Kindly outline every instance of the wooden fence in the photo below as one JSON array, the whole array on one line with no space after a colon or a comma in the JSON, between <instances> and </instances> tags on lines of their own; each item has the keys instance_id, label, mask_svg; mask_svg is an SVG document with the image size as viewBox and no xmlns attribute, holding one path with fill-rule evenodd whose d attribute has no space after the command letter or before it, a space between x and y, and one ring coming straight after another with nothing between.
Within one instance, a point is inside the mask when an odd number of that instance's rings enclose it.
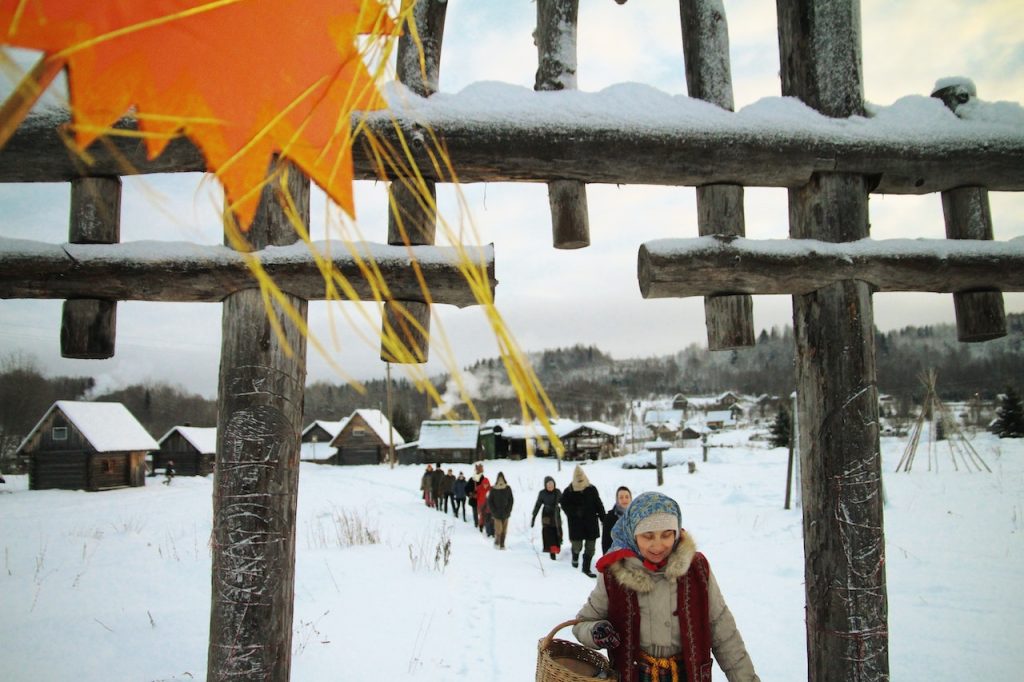
<instances>
[{"instance_id":1,"label":"wooden fence","mask_svg":"<svg viewBox=\"0 0 1024 682\"><path fill-rule=\"evenodd\" d=\"M987 190L1024 191L1024 136L991 144L977 136L909 143L880 136L779 130L769 138L740 124L705 129L691 121L654 131L630 129L629 120L600 125L531 119L492 124L425 105L418 111L376 113L368 125L387 144L401 134L412 141L419 172L430 182L442 182L425 148L415 146L427 126L439 137L462 182L544 182L549 190L555 248L576 248L587 245L586 183L653 184L696 187L699 238L639 245L638 284L644 297L704 296L710 348L752 345L751 294L793 295L804 524L808 673L811 680L888 680L887 604L872 300L874 290L953 292L961 340L993 339L1005 333L1001 291L1024 291L1024 247L994 243ZM255 283L245 280L230 249L207 251L200 261L139 262L119 239L120 174L205 171L202 155L185 139L176 140L151 161L136 140L118 137L94 146L89 168L66 150L53 117L32 117L0 152L0 182L67 181L73 186L69 246L0 242L0 297L66 298L61 336L65 355L108 358L114 352L116 300L220 300L223 313L208 679L288 679L290 664L298 453L305 371L305 342L292 320L278 313L286 338L275 335ZM863 117L859 1L777 0L782 94L797 97L829 118ZM690 95L732 110L727 21L720 0L679 0L686 73ZM919 194L939 192L950 240L855 244L869 235L869 193ZM538 90L575 88L575 57L563 48L575 44L578 0L537 0ZM436 91L446 4L439 0L421 0L414 8L426 69L407 37L400 41L398 75L425 102ZM789 190L791 254L783 260L776 245L744 240L743 187L785 187ZM434 253L435 219L395 177L388 244L415 243L421 258ZM297 241L271 189L265 190L251 236L258 252ZM274 275L304 316L307 301L323 297L314 260L297 256ZM429 306L411 283L408 260L387 261L383 274L404 306L429 330ZM472 303L451 259L437 258L426 275L436 303ZM356 177L377 180L379 171L366 149L356 146ZM292 171L289 186L308 221L308 182ZM936 94L955 111L971 94L954 86ZM402 324L389 303L384 325ZM492 253L484 256L494 286ZM426 338L416 344L426 358Z\"/></svg>"}]
</instances>

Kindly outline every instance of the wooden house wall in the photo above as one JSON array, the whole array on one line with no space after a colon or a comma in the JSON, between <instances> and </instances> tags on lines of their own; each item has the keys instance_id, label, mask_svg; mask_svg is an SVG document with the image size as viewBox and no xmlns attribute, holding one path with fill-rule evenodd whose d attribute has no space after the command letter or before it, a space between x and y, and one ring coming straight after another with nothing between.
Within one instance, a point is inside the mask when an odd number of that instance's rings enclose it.
<instances>
[{"instance_id":1,"label":"wooden house wall","mask_svg":"<svg viewBox=\"0 0 1024 682\"><path fill-rule=\"evenodd\" d=\"M420 450L421 455L420 459L422 463L429 463L433 464L444 463L455 463L470 464L478 460L478 448L465 448L463 449L438 449Z\"/></svg>"},{"instance_id":2,"label":"wooden house wall","mask_svg":"<svg viewBox=\"0 0 1024 682\"><path fill-rule=\"evenodd\" d=\"M174 464L175 475L196 476L203 476L213 473L214 463L214 453L200 453L180 432L176 432L161 443L160 450L153 454L153 467L154 473L165 470L168 460L173 460Z\"/></svg>"}]
</instances>

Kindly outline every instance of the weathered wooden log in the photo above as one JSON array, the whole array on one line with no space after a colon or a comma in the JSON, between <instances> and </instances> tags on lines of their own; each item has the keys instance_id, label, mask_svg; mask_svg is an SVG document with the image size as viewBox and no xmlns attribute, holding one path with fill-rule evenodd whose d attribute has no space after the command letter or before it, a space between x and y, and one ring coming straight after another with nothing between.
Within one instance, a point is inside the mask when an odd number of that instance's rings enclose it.
<instances>
[{"instance_id":1,"label":"weathered wooden log","mask_svg":"<svg viewBox=\"0 0 1024 682\"><path fill-rule=\"evenodd\" d=\"M1024 291L1024 239L1008 242L957 240L868 240L834 243L817 240L751 240L739 238L704 237L693 239L671 239L653 240L640 246L638 257L638 280L643 298L672 298L740 292L752 294L805 294L844 280L858 280L871 285L873 291L888 292L908 291L945 293L991 288L1007 291Z\"/></svg>"},{"instance_id":2,"label":"weathered wooden log","mask_svg":"<svg viewBox=\"0 0 1024 682\"><path fill-rule=\"evenodd\" d=\"M577 85L576 73L577 69L577 36L578 0L537 0L536 27L534 38L538 53L538 67L536 72L534 91L576 90ZM583 248L590 245L589 220L585 182L577 180L556 180L548 183L548 194L552 226L553 246L558 249L574 249Z\"/></svg>"},{"instance_id":3,"label":"weathered wooden log","mask_svg":"<svg viewBox=\"0 0 1024 682\"><path fill-rule=\"evenodd\" d=\"M961 342L981 342L1005 336L1007 332L1003 296L998 290L985 291L959 291L953 295L958 337ZM951 239L993 239L993 229L987 189L981 187L961 187L942 192L941 196L947 237ZM968 102L976 93L964 84L953 84L936 90L931 96L941 99L955 114L960 106Z\"/></svg>"},{"instance_id":4,"label":"weathered wooden log","mask_svg":"<svg viewBox=\"0 0 1024 682\"><path fill-rule=\"evenodd\" d=\"M712 103L731 112L734 108L729 53L728 28L724 8L720 0L679 0L686 76L689 95ZM705 298L705 317L709 350L722 350L753 346L755 342L751 297L727 295ZM743 203L744 187L737 185L717 184L698 187L696 193L699 235L745 235L745 220Z\"/></svg>"},{"instance_id":5,"label":"weathered wooden log","mask_svg":"<svg viewBox=\"0 0 1024 682\"><path fill-rule=\"evenodd\" d=\"M139 300L177 302L219 302L232 293L258 286L243 255L226 247L179 242L158 242L148 241L106 245L66 245L0 238L0 298L67 298L90 297L112 300ZM426 300L412 269L412 258L420 265L434 302L464 307L478 303L458 267L459 253L452 247L420 246L406 247L332 241L312 243L319 253L330 260L335 271L347 280L361 300L372 300L374 293L350 248L364 260L373 256L394 300ZM252 253L282 290L307 300L325 300L327 296L323 277L305 243L281 247L270 247ZM476 266L486 266L494 287L493 246L487 246L478 253L469 249L470 256L479 256Z\"/></svg>"},{"instance_id":6,"label":"weathered wooden log","mask_svg":"<svg viewBox=\"0 0 1024 682\"><path fill-rule=\"evenodd\" d=\"M114 356L115 350L116 312L116 301L91 299L71 299L63 301L60 335L61 353L63 357L79 359L106 359Z\"/></svg>"},{"instance_id":7,"label":"weathered wooden log","mask_svg":"<svg viewBox=\"0 0 1024 682\"><path fill-rule=\"evenodd\" d=\"M306 362L306 339L292 318L275 305L276 330L258 290L249 289L229 295L222 304L223 327L218 399L217 454L214 483L212 544L212 591L207 670L207 680L222 682L244 679L286 682L290 675L294 596L295 520ZM265 187L248 237L255 248L292 244L298 237L270 187ZM294 168L288 175L288 189L305 223L309 222L309 182ZM308 303L300 297L288 296L288 303L305 321Z\"/></svg>"},{"instance_id":8,"label":"weathered wooden log","mask_svg":"<svg viewBox=\"0 0 1024 682\"><path fill-rule=\"evenodd\" d=\"M427 0L416 3L412 17L420 43L413 40L411 31L405 31L399 40L397 51L397 78L418 96L427 97L436 92L439 86L439 72L447 3L439 0ZM407 185L408 179L396 179L389 186L389 212L388 245L433 245L436 238L436 187L434 181L424 181L417 191ZM394 362L400 359L393 349L389 349L384 339L396 337L418 362L426 362L429 357L430 306L425 303L407 300L399 304L385 302L382 320L382 338L380 358L387 362Z\"/></svg>"},{"instance_id":9,"label":"weathered wooden log","mask_svg":"<svg viewBox=\"0 0 1024 682\"><path fill-rule=\"evenodd\" d=\"M886 579L873 313L870 285L850 279L793 298L804 532L808 680L852 681L889 679ZM859 1L778 0L777 9L783 96L795 96L827 116L846 117L863 113ZM790 237L842 243L868 237L868 181L863 175L844 174L816 174L806 186L789 190Z\"/></svg>"},{"instance_id":10,"label":"weathered wooden log","mask_svg":"<svg viewBox=\"0 0 1024 682\"><path fill-rule=\"evenodd\" d=\"M442 105L432 105L433 98L398 115L398 128L410 140L423 126L430 126L440 138L461 182L541 182L573 180L590 183L690 186L724 183L750 186L795 188L806 184L814 172L847 172L867 176L873 193L926 194L964 186L985 186L991 191L1024 191L1024 135L1010 139L982 128L963 134L894 135L868 121L856 129L838 127L830 133L801 130L790 122L745 125L738 115L723 112L721 120L708 121L705 109L671 122L662 119L642 126L629 114L616 121L605 112L594 120L572 120L553 114L548 121L543 113L554 108L531 109L522 118L510 115L496 122L489 107L474 117L462 107L456 115L446 116ZM205 171L205 164L199 151L184 138L174 139L161 155L150 162L139 139L120 137L102 139L89 148L90 165L66 147L56 128L67 116L30 117L0 152L0 182L60 182L84 175ZM395 111L369 114L365 125L386 144L398 146ZM356 179L380 180L380 169L362 144L353 149ZM444 181L425 151L416 155L417 167L426 179ZM522 97L555 97L557 93L526 93Z\"/></svg>"},{"instance_id":11,"label":"weathered wooden log","mask_svg":"<svg viewBox=\"0 0 1024 682\"><path fill-rule=\"evenodd\" d=\"M69 239L70 244L114 244L120 241L121 179L116 177L75 178L71 181ZM61 332L61 353L63 357L82 359L106 359L114 356L116 339L116 301L91 298L65 300L63 305Z\"/></svg>"}]
</instances>

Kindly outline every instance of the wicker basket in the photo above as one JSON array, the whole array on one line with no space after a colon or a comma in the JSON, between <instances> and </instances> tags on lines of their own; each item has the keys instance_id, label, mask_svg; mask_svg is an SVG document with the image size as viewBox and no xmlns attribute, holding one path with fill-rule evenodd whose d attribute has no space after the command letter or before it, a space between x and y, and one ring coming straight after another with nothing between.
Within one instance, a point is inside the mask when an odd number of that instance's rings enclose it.
<instances>
[{"instance_id":1,"label":"wicker basket","mask_svg":"<svg viewBox=\"0 0 1024 682\"><path fill-rule=\"evenodd\" d=\"M607 658L599 652L576 643L554 638L555 634L565 627L576 624L578 620L569 620L558 625L545 637L539 641L535 682L590 682L596 680L613 681L618 679L618 675L611 667Z\"/></svg>"}]
</instances>

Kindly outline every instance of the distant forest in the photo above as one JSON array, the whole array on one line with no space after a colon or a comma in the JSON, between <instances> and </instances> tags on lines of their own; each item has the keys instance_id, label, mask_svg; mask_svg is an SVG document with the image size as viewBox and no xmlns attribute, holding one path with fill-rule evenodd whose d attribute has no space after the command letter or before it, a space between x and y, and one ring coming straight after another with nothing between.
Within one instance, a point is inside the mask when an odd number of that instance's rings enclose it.
<instances>
[{"instance_id":1,"label":"distant forest","mask_svg":"<svg viewBox=\"0 0 1024 682\"><path fill-rule=\"evenodd\" d=\"M597 419L619 424L634 401L671 397L676 394L705 395L731 390L752 395L788 395L794 388L794 339L791 327L762 330L754 348L713 353L695 344L671 356L617 360L596 347L579 345L528 354L534 368L559 415L583 421ZM939 397L947 401L979 400L989 402L1009 387L1024 393L1024 314L1007 315L1008 336L981 344L958 343L954 325L911 327L876 335L876 358L879 393L893 395L899 413L910 415L923 396L922 373L930 368L937 371ZM92 379L79 377L46 377L30 358L12 356L0 360L0 453L10 453L56 399L122 401L156 439L175 425L213 426L216 420L216 402L166 384L134 385L112 392L94 395ZM466 404L455 404L450 411L461 418L518 418L520 410L499 358L478 361L464 370L476 416ZM308 385L305 395L304 424L316 419L337 421L359 408L387 409L386 381L367 381L363 395L350 386L320 381ZM415 439L421 421L435 417L433 406L408 380L392 381L392 420L403 437ZM441 375L433 381L439 393L445 394L449 378Z\"/></svg>"}]
</instances>

